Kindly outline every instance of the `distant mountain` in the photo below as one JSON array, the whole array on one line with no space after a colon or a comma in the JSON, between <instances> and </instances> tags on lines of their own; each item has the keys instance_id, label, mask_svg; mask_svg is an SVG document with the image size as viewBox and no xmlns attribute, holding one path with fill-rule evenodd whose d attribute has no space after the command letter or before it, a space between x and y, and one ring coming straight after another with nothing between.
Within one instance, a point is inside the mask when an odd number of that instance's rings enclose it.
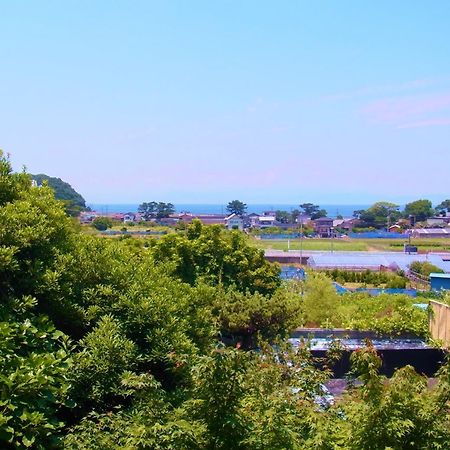
<instances>
[{"instance_id":1,"label":"distant mountain","mask_svg":"<svg viewBox=\"0 0 450 450\"><path fill-rule=\"evenodd\" d=\"M38 174L30 176L38 185L42 185L45 180L55 193L55 198L64 202L67 213L72 216L77 216L82 211L87 210L85 199L79 193L75 191L69 183L65 182L59 178L53 177L43 174Z\"/></svg>"}]
</instances>

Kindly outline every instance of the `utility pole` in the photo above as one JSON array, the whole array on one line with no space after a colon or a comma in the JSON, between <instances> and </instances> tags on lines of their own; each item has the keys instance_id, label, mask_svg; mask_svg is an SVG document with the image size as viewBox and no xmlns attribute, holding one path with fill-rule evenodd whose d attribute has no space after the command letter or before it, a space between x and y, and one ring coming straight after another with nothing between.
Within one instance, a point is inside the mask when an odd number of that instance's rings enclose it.
<instances>
[{"instance_id":1,"label":"utility pole","mask_svg":"<svg viewBox=\"0 0 450 450\"><path fill-rule=\"evenodd\" d=\"M300 264L302 264L303 258L303 217L301 217L300 222L300 231L301 229L300 238Z\"/></svg>"}]
</instances>

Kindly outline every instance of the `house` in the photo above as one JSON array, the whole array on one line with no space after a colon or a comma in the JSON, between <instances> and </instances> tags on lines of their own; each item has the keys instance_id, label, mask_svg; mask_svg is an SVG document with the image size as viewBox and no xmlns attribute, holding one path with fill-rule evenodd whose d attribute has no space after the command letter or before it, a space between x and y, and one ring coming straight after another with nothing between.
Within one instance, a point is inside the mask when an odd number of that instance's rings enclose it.
<instances>
[{"instance_id":1,"label":"house","mask_svg":"<svg viewBox=\"0 0 450 450\"><path fill-rule=\"evenodd\" d=\"M244 227L244 222L243 218L235 214L231 215L225 219L226 221L227 229L230 230L237 229L241 231L243 231Z\"/></svg>"},{"instance_id":2,"label":"house","mask_svg":"<svg viewBox=\"0 0 450 450\"><path fill-rule=\"evenodd\" d=\"M411 229L407 230L407 234L409 234L414 238L435 238L450 237L450 228L424 228L422 229Z\"/></svg>"},{"instance_id":3,"label":"house","mask_svg":"<svg viewBox=\"0 0 450 450\"><path fill-rule=\"evenodd\" d=\"M222 225L226 225L226 220L227 216L222 214L203 214L197 215L189 213L182 213L179 217L180 220L186 223L191 223L195 219L201 220L202 224L209 225L217 224Z\"/></svg>"},{"instance_id":4,"label":"house","mask_svg":"<svg viewBox=\"0 0 450 450\"><path fill-rule=\"evenodd\" d=\"M249 227L258 227L259 225L259 215L255 213L253 213L246 215L244 218L245 225Z\"/></svg>"},{"instance_id":5,"label":"house","mask_svg":"<svg viewBox=\"0 0 450 450\"><path fill-rule=\"evenodd\" d=\"M79 217L80 223L85 224L87 224L92 223L95 218L99 217L99 215L98 213L93 211L89 212L83 212L85 211L81 212Z\"/></svg>"},{"instance_id":6,"label":"house","mask_svg":"<svg viewBox=\"0 0 450 450\"><path fill-rule=\"evenodd\" d=\"M388 228L388 232L401 233L402 231L401 225L395 224L393 225L392 225Z\"/></svg>"},{"instance_id":7,"label":"house","mask_svg":"<svg viewBox=\"0 0 450 450\"><path fill-rule=\"evenodd\" d=\"M130 222L134 222L135 220L135 214L130 212L129 213L125 213L123 216L123 222L125 223Z\"/></svg>"},{"instance_id":8,"label":"house","mask_svg":"<svg viewBox=\"0 0 450 450\"><path fill-rule=\"evenodd\" d=\"M333 233L334 229L333 222L333 218L323 217L313 221L313 227L316 234L320 237L324 238L331 237Z\"/></svg>"},{"instance_id":9,"label":"house","mask_svg":"<svg viewBox=\"0 0 450 450\"><path fill-rule=\"evenodd\" d=\"M124 217L124 214L122 213L114 213L109 217L114 221L123 221Z\"/></svg>"},{"instance_id":10,"label":"house","mask_svg":"<svg viewBox=\"0 0 450 450\"><path fill-rule=\"evenodd\" d=\"M450 216L435 216L437 217L432 217L427 219L427 225L431 226L445 226L449 224L450 224Z\"/></svg>"},{"instance_id":11,"label":"house","mask_svg":"<svg viewBox=\"0 0 450 450\"><path fill-rule=\"evenodd\" d=\"M261 215L263 216L259 216L258 220L259 228L264 229L262 228L267 228L276 226L276 219L275 215L271 216L267 215Z\"/></svg>"}]
</instances>

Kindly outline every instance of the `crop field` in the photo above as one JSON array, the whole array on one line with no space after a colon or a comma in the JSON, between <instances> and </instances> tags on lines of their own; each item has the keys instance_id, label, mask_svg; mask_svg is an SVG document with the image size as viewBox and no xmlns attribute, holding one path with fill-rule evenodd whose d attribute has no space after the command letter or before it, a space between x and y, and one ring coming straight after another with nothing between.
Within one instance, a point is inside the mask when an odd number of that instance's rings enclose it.
<instances>
[{"instance_id":1,"label":"crop field","mask_svg":"<svg viewBox=\"0 0 450 450\"><path fill-rule=\"evenodd\" d=\"M302 244L298 238L289 240L289 250L298 250L302 247L304 251L332 251L397 251L402 252L404 244L407 243L407 239L303 239ZM420 253L433 251L436 252L450 252L450 239L411 239L411 245L417 246ZM250 242L254 245L263 249L288 250L288 240L285 239L261 240L250 238Z\"/></svg>"},{"instance_id":2,"label":"crop field","mask_svg":"<svg viewBox=\"0 0 450 450\"><path fill-rule=\"evenodd\" d=\"M300 250L301 246L303 250L308 251L308 250L327 251L367 251L369 246L364 242L347 240L315 239L303 239L303 242L300 242L300 239L294 239L289 241L289 250ZM259 248L279 250L288 250L288 240L261 240L251 239L251 242Z\"/></svg>"}]
</instances>

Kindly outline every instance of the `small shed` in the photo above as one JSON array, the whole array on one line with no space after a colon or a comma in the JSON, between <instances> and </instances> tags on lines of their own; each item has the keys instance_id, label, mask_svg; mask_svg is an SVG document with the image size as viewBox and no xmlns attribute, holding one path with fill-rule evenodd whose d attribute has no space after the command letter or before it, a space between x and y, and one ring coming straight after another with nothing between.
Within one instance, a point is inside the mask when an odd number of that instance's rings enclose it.
<instances>
[{"instance_id":1,"label":"small shed","mask_svg":"<svg viewBox=\"0 0 450 450\"><path fill-rule=\"evenodd\" d=\"M450 274L448 273L431 273L430 275L431 289L434 290L439 290L443 289L450 290Z\"/></svg>"}]
</instances>

